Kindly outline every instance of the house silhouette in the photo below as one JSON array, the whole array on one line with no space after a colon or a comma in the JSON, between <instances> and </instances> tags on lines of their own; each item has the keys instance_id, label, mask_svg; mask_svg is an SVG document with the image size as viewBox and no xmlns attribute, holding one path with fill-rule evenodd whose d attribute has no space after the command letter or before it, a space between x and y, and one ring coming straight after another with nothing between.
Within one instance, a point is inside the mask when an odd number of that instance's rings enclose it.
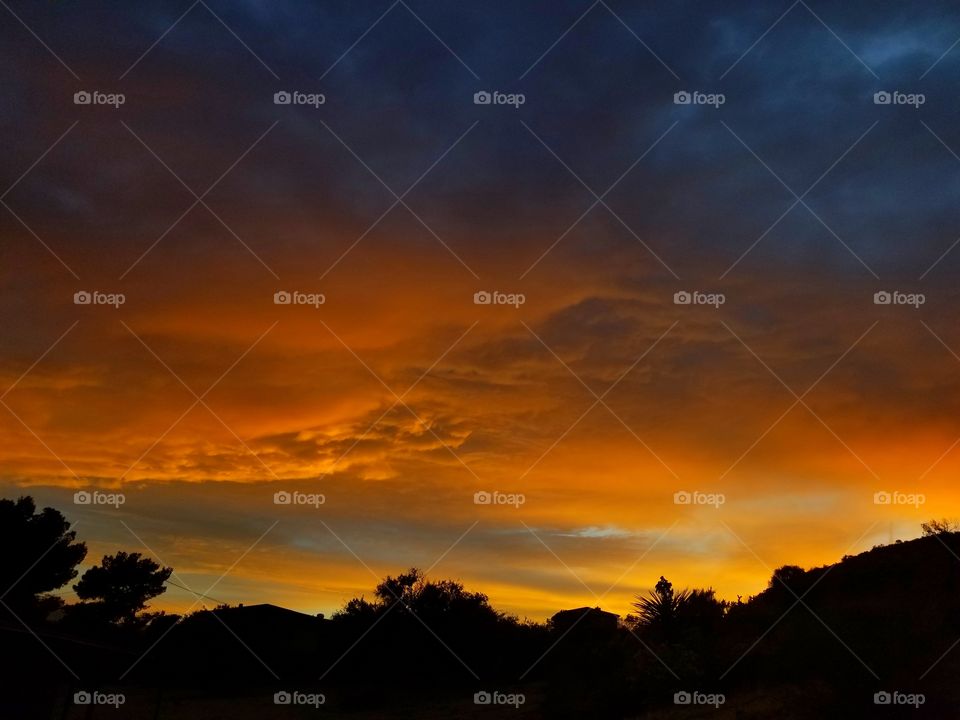
<instances>
[{"instance_id":1,"label":"house silhouette","mask_svg":"<svg viewBox=\"0 0 960 720\"><path fill-rule=\"evenodd\" d=\"M613 632L617 629L619 617L617 614L601 610L599 607L586 607L559 611L552 616L550 620L551 627L554 631L562 633L577 632L593 633L600 632Z\"/></svg>"},{"instance_id":2,"label":"house silhouette","mask_svg":"<svg viewBox=\"0 0 960 720\"><path fill-rule=\"evenodd\" d=\"M162 672L188 677L196 673L239 679L262 679L267 672L282 676L311 662L319 651L330 625L330 620L266 603L246 606L224 607L198 612L183 620L146 660L144 673ZM174 666L169 665L173 658L179 658ZM197 656L198 649L202 649L202 657Z\"/></svg>"}]
</instances>

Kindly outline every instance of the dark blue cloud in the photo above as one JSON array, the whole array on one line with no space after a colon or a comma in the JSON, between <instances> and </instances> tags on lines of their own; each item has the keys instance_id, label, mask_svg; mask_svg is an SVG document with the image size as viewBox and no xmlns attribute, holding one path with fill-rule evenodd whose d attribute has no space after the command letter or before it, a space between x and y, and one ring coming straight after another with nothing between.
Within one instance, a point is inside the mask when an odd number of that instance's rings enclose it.
<instances>
[{"instance_id":1,"label":"dark blue cloud","mask_svg":"<svg viewBox=\"0 0 960 720\"><path fill-rule=\"evenodd\" d=\"M82 79L78 81L13 17L2 25L4 82L0 134L12 151L4 181L12 182L74 118L79 127L9 199L32 222L46 212L95 231L133 259L181 202L191 198L119 124L126 121L196 192L202 192L275 120L280 124L213 195L240 225L258 227L272 214L366 226L393 202L393 196L324 126L324 122L395 192L402 193L475 122L477 126L412 193L408 200L466 256L480 235L494 246L530 242L525 258L553 242L586 208L674 123L672 131L629 172L606 202L670 264L718 276L795 201L780 180L801 195L874 123L871 132L804 199L823 222L799 205L758 247L777 245L785 262L869 278L835 233L878 274L919 275L960 232L956 203L960 164L931 133L958 149L955 96L960 49L938 59L960 35L960 10L946 1L908 8L894 2L814 3L790 3L599 3L571 2L456 5L412 0L406 3L211 2L195 6L164 36L190 3L154 3L149 8L87 3L14 3L10 6ZM119 111L73 106L72 92L85 87L123 90L129 100ZM271 96L281 88L325 93L328 102L319 109L275 106ZM925 93L920 109L874 105L873 94L881 89ZM527 102L518 108L473 105L478 89L524 93ZM674 105L679 90L724 94L721 108ZM635 242L616 222L608 230L621 243ZM135 228L136 241L104 226ZM162 212L146 207L162 197Z\"/></svg>"}]
</instances>

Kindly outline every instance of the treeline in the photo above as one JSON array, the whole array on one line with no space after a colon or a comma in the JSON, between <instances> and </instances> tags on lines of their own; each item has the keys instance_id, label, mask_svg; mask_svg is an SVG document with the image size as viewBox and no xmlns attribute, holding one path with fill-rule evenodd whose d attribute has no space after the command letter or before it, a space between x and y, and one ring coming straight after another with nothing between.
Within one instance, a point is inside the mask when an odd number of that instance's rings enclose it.
<instances>
[{"instance_id":1,"label":"treeline","mask_svg":"<svg viewBox=\"0 0 960 720\"><path fill-rule=\"evenodd\" d=\"M668 708L676 713L704 711L698 703L726 704L744 717L872 717L883 692L924 697L924 712L946 718L960 700L960 691L952 680L960 670L960 652L949 652L960 635L960 535L949 521L926 522L922 539L880 547L829 566L805 570L792 565L776 569L766 590L744 601L720 601L712 589L677 589L663 576L649 593L636 598L635 612L621 619L596 607L561 611L544 623L527 622L492 608L487 596L451 580L432 580L416 569L383 579L369 595L352 599L330 618L313 617L269 605L213 607L183 616L150 612L148 602L163 593L172 571L134 552L108 555L78 578L77 567L88 553L63 516L49 507L38 512L31 498L0 501L0 538L7 550L0 561L4 629L8 637L21 625L83 672L85 682L104 685L126 682L142 687L188 687L200 692L285 683L292 687L322 689L332 703L358 711L386 707L399 695L429 702L440 696L471 697L479 690L521 694L545 717L638 717ZM28 684L36 679L74 683L32 638L20 637L18 661L5 660L4 675ZM80 602L64 603L54 592L72 583Z\"/></svg>"}]
</instances>

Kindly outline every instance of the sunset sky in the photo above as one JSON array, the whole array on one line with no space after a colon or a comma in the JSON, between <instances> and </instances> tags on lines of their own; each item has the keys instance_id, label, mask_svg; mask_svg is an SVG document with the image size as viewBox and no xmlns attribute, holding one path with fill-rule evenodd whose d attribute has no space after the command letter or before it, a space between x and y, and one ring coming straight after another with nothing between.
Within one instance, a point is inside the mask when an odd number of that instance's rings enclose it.
<instances>
[{"instance_id":1,"label":"sunset sky","mask_svg":"<svg viewBox=\"0 0 960 720\"><path fill-rule=\"evenodd\" d=\"M202 0L131 5L5 0L0 8L0 134L5 157L0 178L0 497L28 494L63 511L89 546L88 564L120 549L152 554L195 591L225 602L271 602L307 612L331 612L384 577L414 565L488 593L496 608L539 620L562 608L597 605L621 614L663 574L679 586L715 587L724 599L757 593L779 564L819 565L898 538L916 537L926 518L960 515L960 331L956 319L960 224L960 8L950 2L768 2L739 11L727 3L575 1L466 4L418 0L319 3ZM74 504L74 492L93 489L126 496L120 508ZM198 598L173 585L153 607L184 611ZM321 507L276 505L277 491L324 494ZM74 103L78 91L124 94L121 107ZM475 504L475 492L522 493L523 506ZM678 291L724 294L721 306L674 304ZM924 294L921 306L874 303L878 291ZM324 295L321 306L274 304L279 291ZM682 491L723 494L722 506L675 504ZM320 106L274 104L279 91L324 95ZM74 304L81 291L124 295L122 306ZM524 95L522 106L473 103L478 91ZM479 291L524 295L520 306L475 304ZM877 492L921 493L925 504L877 505ZM674 103L681 91L724 95L722 106ZM922 104L875 104L877 92L923 94Z\"/></svg>"}]
</instances>

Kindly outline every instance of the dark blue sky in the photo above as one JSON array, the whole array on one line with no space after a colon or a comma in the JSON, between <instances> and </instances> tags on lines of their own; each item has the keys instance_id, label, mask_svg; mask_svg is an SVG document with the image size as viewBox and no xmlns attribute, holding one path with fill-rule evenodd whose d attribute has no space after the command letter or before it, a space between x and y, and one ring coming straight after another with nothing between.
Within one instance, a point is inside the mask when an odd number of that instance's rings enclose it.
<instances>
[{"instance_id":1,"label":"dark blue sky","mask_svg":"<svg viewBox=\"0 0 960 720\"><path fill-rule=\"evenodd\" d=\"M691 273L732 263L795 199L773 174L800 195L870 127L869 135L805 198L824 225L799 204L757 252L775 247L792 268L865 272L854 253L877 274L917 277L950 245L960 228L956 202L960 164L939 142L960 147L955 125L959 53L950 52L959 11L949 3L574 3L257 3L196 5L164 36L191 3L154 3L147 9L72 2L16 3L9 5L81 79L73 78L9 12L3 25L4 83L1 133L9 150L7 173L10 182L75 118L92 145L71 144L14 196L20 207L57 205L67 218L76 213L102 216L106 197L140 192L155 179L151 194L179 191L150 156L134 157L114 134L120 120L130 123L199 192L275 119L281 122L252 171L232 180L237 193L258 192L279 211L310 196L326 211L368 216L393 198L319 124L326 122L399 194L476 120L478 127L412 197L440 226L484 225L490 242L508 242L518 227L562 228L555 207L585 210L594 199L522 124L526 123L593 191L602 192L675 122L673 130L609 195L610 204L670 264ZM115 113L72 106L71 89L89 87L126 93L127 104ZM272 92L284 88L325 93L328 103L318 111L273 106ZM105 172L80 195L51 176L58 161L65 176L79 165L98 164ZM674 106L673 93L683 89L725 94L722 108ZM524 93L522 108L473 106L477 89ZM920 108L873 105L874 91L923 92L927 102ZM126 225L147 220L116 205L112 220ZM127 181L131 173L143 173L136 188Z\"/></svg>"}]
</instances>

